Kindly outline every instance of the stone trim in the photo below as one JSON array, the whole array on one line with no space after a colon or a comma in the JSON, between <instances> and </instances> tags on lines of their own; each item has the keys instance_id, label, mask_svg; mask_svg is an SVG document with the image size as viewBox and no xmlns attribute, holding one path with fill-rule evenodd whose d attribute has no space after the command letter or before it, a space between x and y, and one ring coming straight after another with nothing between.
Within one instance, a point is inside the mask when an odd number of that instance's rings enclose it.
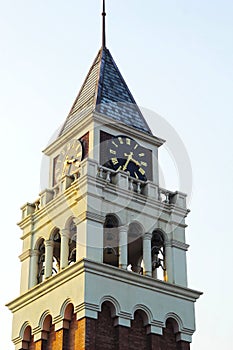
<instances>
[{"instance_id":1,"label":"stone trim","mask_svg":"<svg viewBox=\"0 0 233 350\"><path fill-rule=\"evenodd\" d=\"M185 243L175 240L171 240L171 247L173 247L187 251L188 251L189 245Z\"/></svg>"},{"instance_id":2,"label":"stone trim","mask_svg":"<svg viewBox=\"0 0 233 350\"><path fill-rule=\"evenodd\" d=\"M25 251L19 256L20 262L22 262L28 258L30 258L31 254L31 249L29 249Z\"/></svg>"},{"instance_id":3,"label":"stone trim","mask_svg":"<svg viewBox=\"0 0 233 350\"><path fill-rule=\"evenodd\" d=\"M24 307L54 289L83 273L89 273L109 277L116 280L124 281L129 284L141 286L142 284L146 288L159 293L173 296L190 301L194 302L199 298L202 293L188 288L176 285L133 273L112 266L91 261L87 259L82 259L71 266L67 269L62 270L57 274L49 278L42 283L34 287L8 304L7 307L13 312L14 312Z\"/></svg>"}]
</instances>

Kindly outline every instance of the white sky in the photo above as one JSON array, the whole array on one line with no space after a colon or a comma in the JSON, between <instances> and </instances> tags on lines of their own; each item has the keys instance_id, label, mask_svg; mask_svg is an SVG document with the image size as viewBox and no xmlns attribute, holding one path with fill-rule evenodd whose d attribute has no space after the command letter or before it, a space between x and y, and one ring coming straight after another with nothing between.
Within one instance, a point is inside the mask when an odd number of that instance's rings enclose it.
<instances>
[{"instance_id":1,"label":"white sky","mask_svg":"<svg viewBox=\"0 0 233 350\"><path fill-rule=\"evenodd\" d=\"M193 176L192 199L188 202L191 212L188 218L187 243L191 245L188 254L189 287L205 292L196 305L197 331L193 338L192 350L216 349L230 349L232 345L232 278L231 274L232 260L233 231L231 226L233 193L232 188L233 163L232 158L233 106L233 0L146 0L107 0L107 45L139 105L157 112L170 123L182 139L192 164ZM0 107L1 133L0 137L1 155L1 233L2 237L1 254L0 333L1 349L14 350L10 340L11 326L11 314L3 304L18 296L20 267L18 256L21 251L20 230L16 225L20 218L20 206L37 198L40 191L40 170L42 151L52 135L64 120L100 46L100 0L51 0L47 1L21 0L0 0L0 90L1 102ZM175 174L174 166L170 166L165 154L162 159L167 173L166 187L173 189ZM156 125L152 122L152 128L158 136Z\"/></svg>"}]
</instances>

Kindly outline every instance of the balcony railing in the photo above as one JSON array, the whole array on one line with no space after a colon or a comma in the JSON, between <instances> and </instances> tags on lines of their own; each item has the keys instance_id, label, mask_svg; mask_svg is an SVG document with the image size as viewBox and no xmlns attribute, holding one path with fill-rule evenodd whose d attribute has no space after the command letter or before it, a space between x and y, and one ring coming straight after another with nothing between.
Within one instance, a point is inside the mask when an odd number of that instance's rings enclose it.
<instances>
[{"instance_id":1,"label":"balcony railing","mask_svg":"<svg viewBox=\"0 0 233 350\"><path fill-rule=\"evenodd\" d=\"M169 205L173 204L186 210L186 195L178 191L172 192L162 188L150 181L145 182L135 178L131 177L129 173L122 171L117 172L108 168L99 165L94 161L90 159L86 159L81 162L77 172L71 176L64 175L59 183L51 189L46 189L39 194L40 197L33 203L27 203L21 208L22 212L22 219L25 219L27 216L32 214L46 206L49 202L56 198L67 190L73 184L84 176L90 176L106 186L114 186L124 191L134 192L136 195L149 197L164 204Z\"/></svg>"}]
</instances>

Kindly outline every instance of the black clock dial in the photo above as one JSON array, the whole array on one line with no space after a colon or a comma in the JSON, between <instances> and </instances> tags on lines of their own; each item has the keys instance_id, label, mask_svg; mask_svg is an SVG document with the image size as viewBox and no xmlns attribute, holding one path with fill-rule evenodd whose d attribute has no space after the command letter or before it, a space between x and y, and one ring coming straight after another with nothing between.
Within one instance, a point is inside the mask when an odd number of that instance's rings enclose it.
<instances>
[{"instance_id":1,"label":"black clock dial","mask_svg":"<svg viewBox=\"0 0 233 350\"><path fill-rule=\"evenodd\" d=\"M108 141L108 148L107 150L109 162L108 166L109 166L116 171L122 170L130 173L130 176L145 181L147 180L146 175L146 171L148 164L144 148L139 145L135 140L129 137L123 136L117 136Z\"/></svg>"}]
</instances>

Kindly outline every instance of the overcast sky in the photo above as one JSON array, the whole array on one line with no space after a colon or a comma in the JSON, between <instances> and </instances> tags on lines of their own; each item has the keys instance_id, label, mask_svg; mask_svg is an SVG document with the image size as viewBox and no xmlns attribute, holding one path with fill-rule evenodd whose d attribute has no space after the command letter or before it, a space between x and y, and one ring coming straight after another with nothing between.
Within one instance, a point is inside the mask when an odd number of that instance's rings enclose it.
<instances>
[{"instance_id":1,"label":"overcast sky","mask_svg":"<svg viewBox=\"0 0 233 350\"><path fill-rule=\"evenodd\" d=\"M197 331L193 337L192 350L218 349L230 349L232 345L232 258L233 235L232 224L232 187L233 163L232 159L233 105L233 0L107 0L107 45L138 104L159 114L182 141L191 163L193 180L189 198L190 213L188 218L187 241L190 246L188 254L188 278L190 287L205 292L196 305L196 315ZM0 94L1 98L0 109L1 126L0 130L1 162L1 251L0 336L2 349L14 350L11 340L11 314L4 304L19 295L20 263L17 256L21 253L20 229L15 225L20 219L20 206L27 202L35 201L40 191L40 172L42 152L53 134L64 120L99 49L101 40L100 0L51 0L47 1L21 0L0 0ZM166 187L174 190L177 182L177 189L184 190L180 184L176 161L170 154L175 151L165 147L161 152L161 161ZM156 118L147 120L156 135L162 138L166 136L156 123Z\"/></svg>"}]
</instances>

